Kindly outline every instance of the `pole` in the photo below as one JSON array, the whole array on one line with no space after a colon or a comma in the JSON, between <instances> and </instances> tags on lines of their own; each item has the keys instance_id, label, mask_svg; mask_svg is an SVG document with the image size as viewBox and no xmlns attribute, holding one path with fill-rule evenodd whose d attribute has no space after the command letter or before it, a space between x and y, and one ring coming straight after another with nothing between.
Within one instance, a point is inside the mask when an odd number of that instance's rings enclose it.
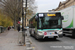
<instances>
[{"instance_id":1,"label":"pole","mask_svg":"<svg viewBox=\"0 0 75 50\"><path fill-rule=\"evenodd\" d=\"M24 29L24 13L23 4L23 0L22 1L22 32Z\"/></svg>"},{"instance_id":2,"label":"pole","mask_svg":"<svg viewBox=\"0 0 75 50\"><path fill-rule=\"evenodd\" d=\"M25 11L25 27L26 25L26 14L27 10L26 12L27 8L27 0L26 0Z\"/></svg>"},{"instance_id":3,"label":"pole","mask_svg":"<svg viewBox=\"0 0 75 50\"><path fill-rule=\"evenodd\" d=\"M24 30L24 11L23 4L23 0L22 1L22 37L23 35L22 44L23 42L25 46L25 41Z\"/></svg>"},{"instance_id":4,"label":"pole","mask_svg":"<svg viewBox=\"0 0 75 50\"><path fill-rule=\"evenodd\" d=\"M25 5L25 26L26 26L26 10L27 10L27 0L26 0L26 5ZM24 35L24 44L25 44L25 35ZM24 30L24 27L23 27L23 31L26 31L26 30ZM24 22L24 17L23 17L23 22ZM24 12L23 12L24 13ZM24 25L23 25L24 26ZM24 33L25 33L25 32Z\"/></svg>"},{"instance_id":5,"label":"pole","mask_svg":"<svg viewBox=\"0 0 75 50\"><path fill-rule=\"evenodd\" d=\"M25 32L24 27L24 11L23 2L24 4L23 0L22 1L22 30L23 40L24 46L25 44L25 35L24 32L25 34L24 30ZM25 11L25 27L26 25L26 16L27 4L27 0L26 0Z\"/></svg>"}]
</instances>

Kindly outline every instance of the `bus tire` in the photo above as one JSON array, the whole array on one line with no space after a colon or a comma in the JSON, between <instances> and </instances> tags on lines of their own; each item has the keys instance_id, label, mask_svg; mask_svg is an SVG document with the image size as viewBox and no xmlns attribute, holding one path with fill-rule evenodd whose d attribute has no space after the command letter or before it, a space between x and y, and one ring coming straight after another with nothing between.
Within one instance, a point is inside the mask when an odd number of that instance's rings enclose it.
<instances>
[{"instance_id":1,"label":"bus tire","mask_svg":"<svg viewBox=\"0 0 75 50\"><path fill-rule=\"evenodd\" d=\"M36 40L39 40L38 35L35 33L34 35Z\"/></svg>"},{"instance_id":2,"label":"bus tire","mask_svg":"<svg viewBox=\"0 0 75 50\"><path fill-rule=\"evenodd\" d=\"M64 33L63 36L66 36Z\"/></svg>"},{"instance_id":3,"label":"bus tire","mask_svg":"<svg viewBox=\"0 0 75 50\"><path fill-rule=\"evenodd\" d=\"M55 40L58 38L56 37L52 38Z\"/></svg>"}]
</instances>

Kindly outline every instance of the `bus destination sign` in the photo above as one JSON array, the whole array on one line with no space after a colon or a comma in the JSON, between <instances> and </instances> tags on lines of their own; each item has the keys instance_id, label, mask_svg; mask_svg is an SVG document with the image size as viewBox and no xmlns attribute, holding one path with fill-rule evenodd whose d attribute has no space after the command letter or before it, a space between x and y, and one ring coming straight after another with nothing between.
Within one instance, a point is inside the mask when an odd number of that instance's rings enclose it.
<instances>
[{"instance_id":1,"label":"bus destination sign","mask_svg":"<svg viewBox=\"0 0 75 50\"><path fill-rule=\"evenodd\" d=\"M47 14L47 16L56 16L56 14Z\"/></svg>"}]
</instances>

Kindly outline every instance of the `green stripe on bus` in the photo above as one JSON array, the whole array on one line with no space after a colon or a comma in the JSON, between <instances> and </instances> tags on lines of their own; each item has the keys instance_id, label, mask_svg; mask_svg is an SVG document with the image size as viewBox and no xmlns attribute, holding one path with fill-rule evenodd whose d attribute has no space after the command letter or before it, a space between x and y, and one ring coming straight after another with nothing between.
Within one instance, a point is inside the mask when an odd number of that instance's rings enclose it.
<instances>
[{"instance_id":1,"label":"green stripe on bus","mask_svg":"<svg viewBox=\"0 0 75 50\"><path fill-rule=\"evenodd\" d=\"M44 30L38 29L38 31L42 31L53 30L63 30L61 29L42 29Z\"/></svg>"}]
</instances>

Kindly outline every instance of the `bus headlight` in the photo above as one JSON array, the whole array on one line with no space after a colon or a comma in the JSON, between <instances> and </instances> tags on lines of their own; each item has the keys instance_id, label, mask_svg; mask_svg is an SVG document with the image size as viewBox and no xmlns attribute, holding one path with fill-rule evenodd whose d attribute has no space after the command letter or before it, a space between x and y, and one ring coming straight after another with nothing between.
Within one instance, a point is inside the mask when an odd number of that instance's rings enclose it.
<instances>
[{"instance_id":1,"label":"bus headlight","mask_svg":"<svg viewBox=\"0 0 75 50\"><path fill-rule=\"evenodd\" d=\"M44 32L38 31L39 36L40 35L44 35Z\"/></svg>"},{"instance_id":2,"label":"bus headlight","mask_svg":"<svg viewBox=\"0 0 75 50\"><path fill-rule=\"evenodd\" d=\"M56 32L59 34L62 34L63 33L61 29L60 31Z\"/></svg>"},{"instance_id":3,"label":"bus headlight","mask_svg":"<svg viewBox=\"0 0 75 50\"><path fill-rule=\"evenodd\" d=\"M62 32L59 32L59 34L62 34Z\"/></svg>"}]
</instances>

